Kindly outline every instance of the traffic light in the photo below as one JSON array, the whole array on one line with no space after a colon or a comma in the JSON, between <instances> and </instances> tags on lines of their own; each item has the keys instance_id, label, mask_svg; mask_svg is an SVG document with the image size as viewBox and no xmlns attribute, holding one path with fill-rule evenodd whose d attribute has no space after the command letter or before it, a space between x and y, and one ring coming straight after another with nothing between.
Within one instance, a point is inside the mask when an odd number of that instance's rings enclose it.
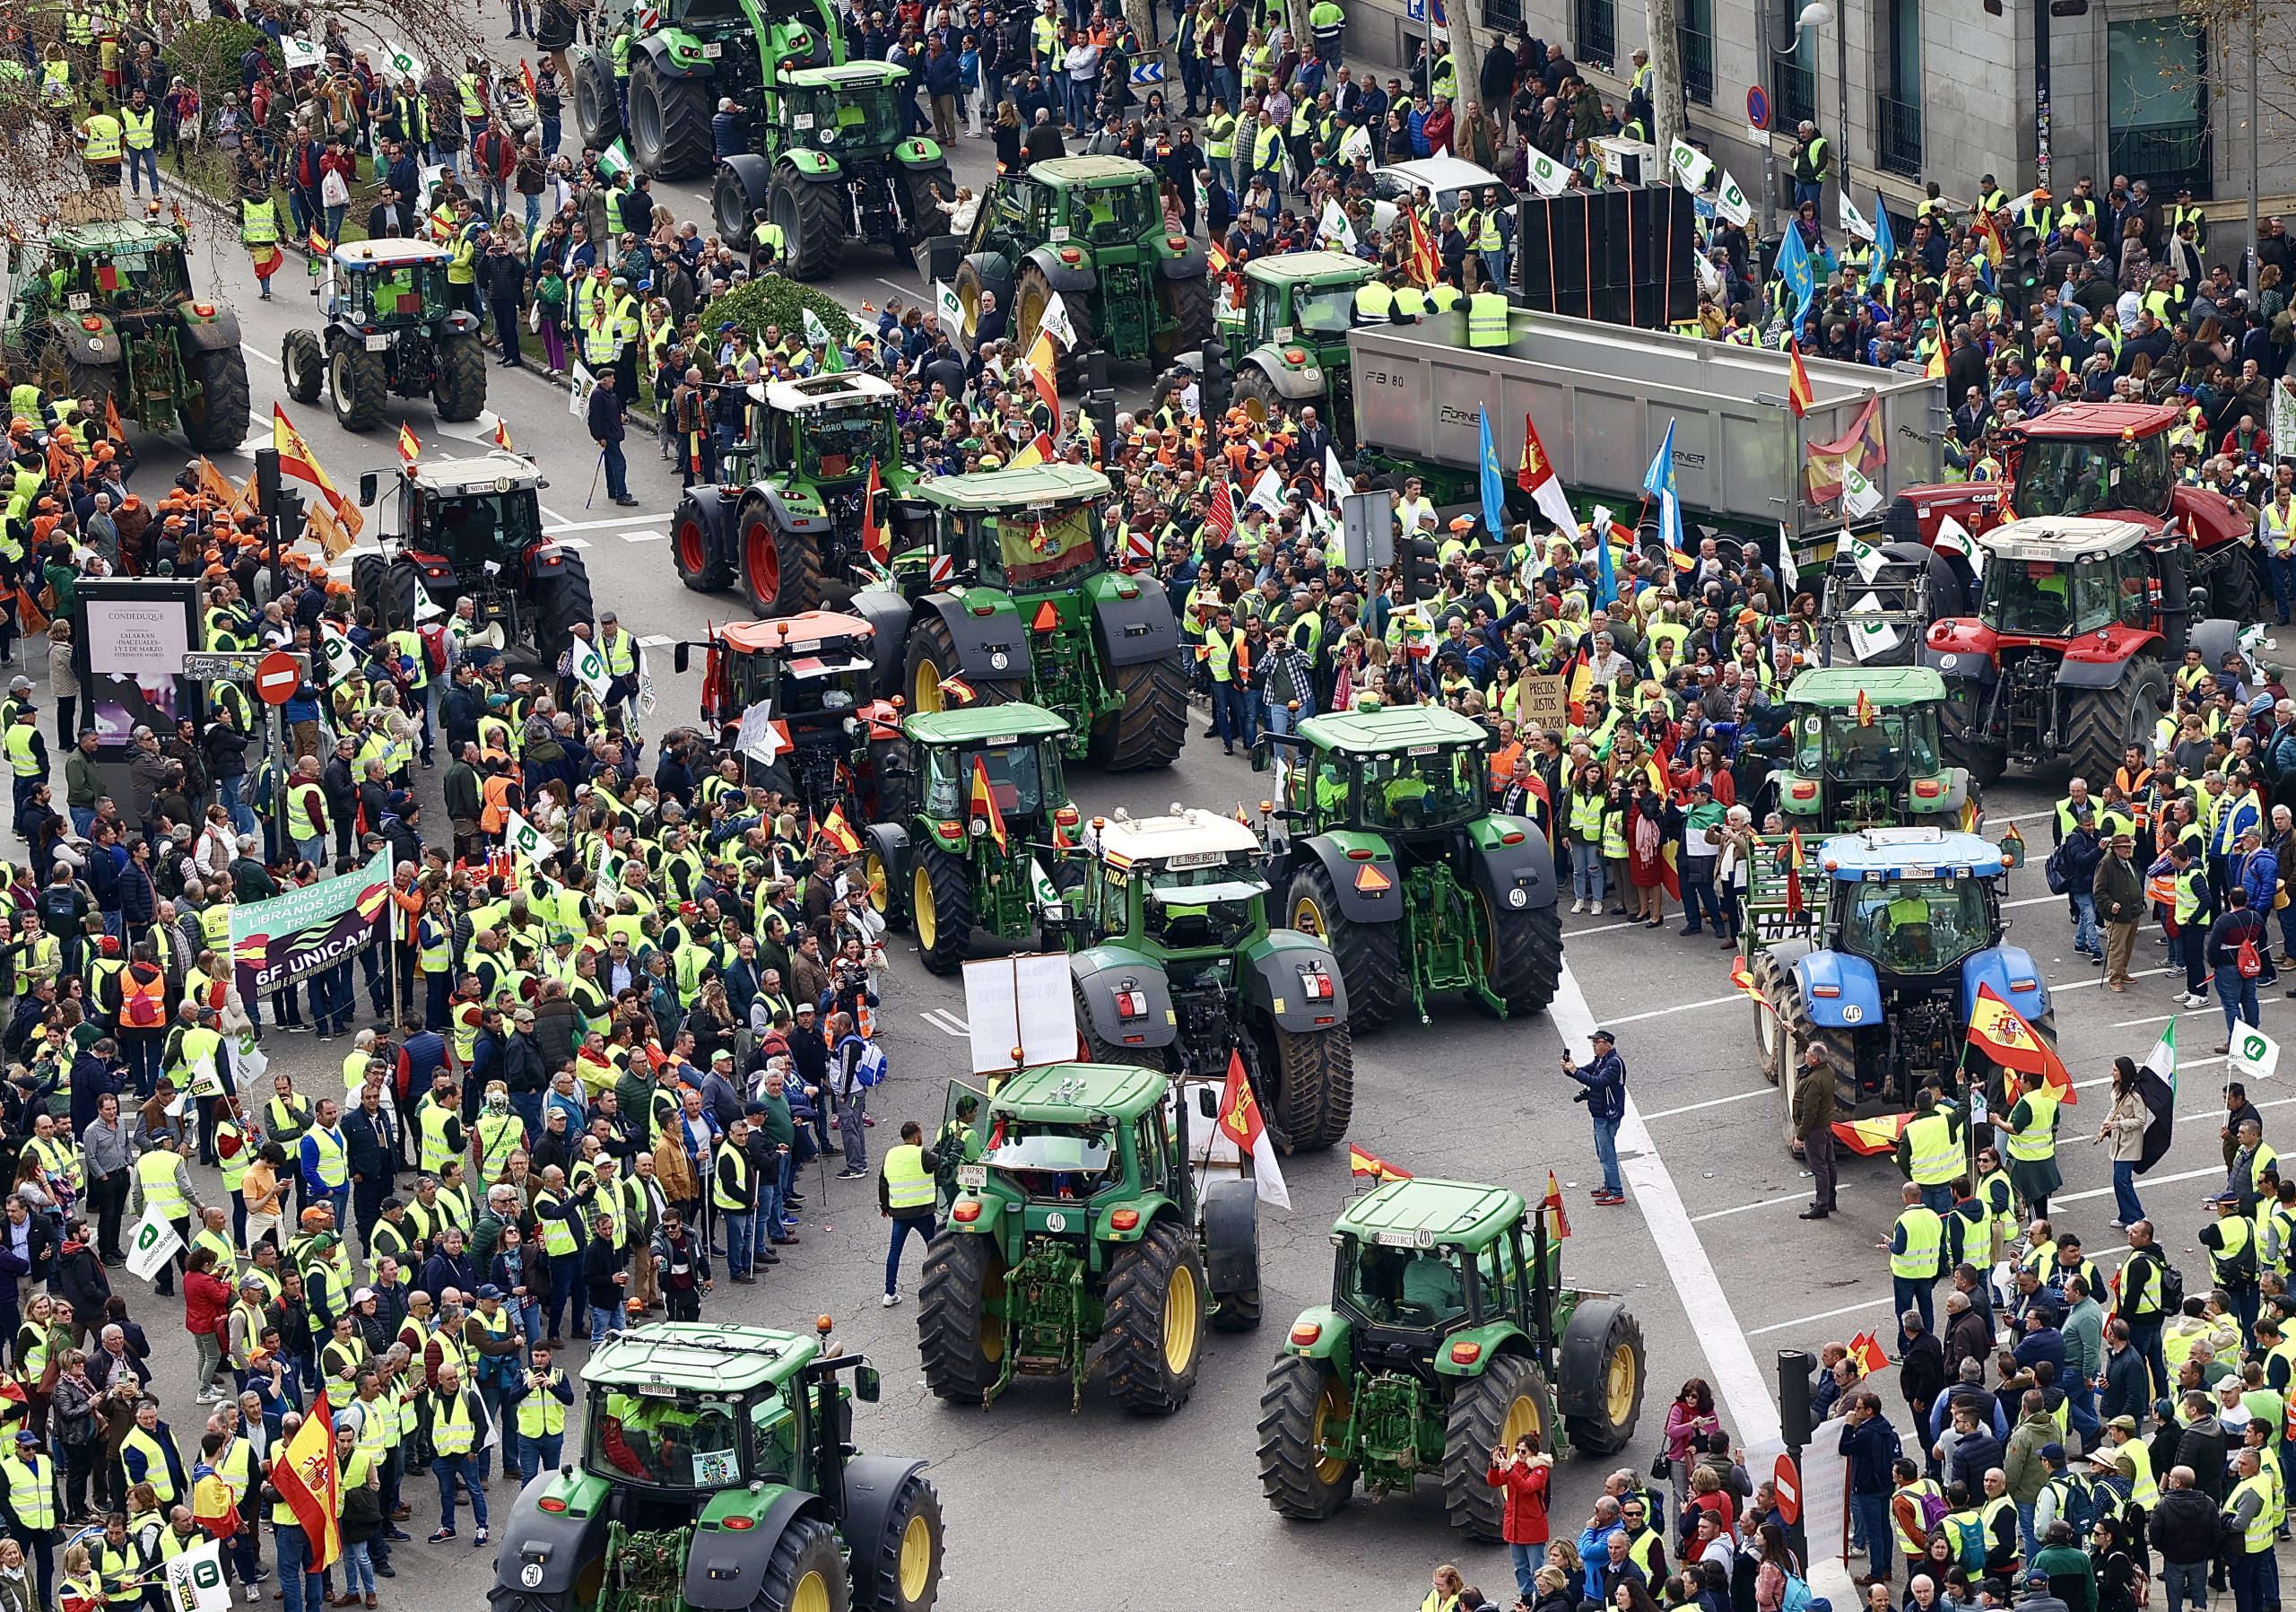
<instances>
[{"instance_id":1,"label":"traffic light","mask_svg":"<svg viewBox=\"0 0 2296 1612\"><path fill-rule=\"evenodd\" d=\"M1226 414L1232 403L1232 381L1224 341L1216 335L1203 344L1200 355L1199 397L1201 416L1207 422L1216 422Z\"/></svg>"},{"instance_id":2,"label":"traffic light","mask_svg":"<svg viewBox=\"0 0 2296 1612\"><path fill-rule=\"evenodd\" d=\"M1437 544L1434 539L1424 536L1403 536L1396 540L1396 563L1402 586L1404 603L1413 603L1435 596L1439 578Z\"/></svg>"},{"instance_id":3,"label":"traffic light","mask_svg":"<svg viewBox=\"0 0 2296 1612\"><path fill-rule=\"evenodd\" d=\"M2030 224L2019 223L2011 230L2007 243L2006 289L2014 295L2013 310L2021 315L2025 308L2039 299L2045 276L2043 242L2039 231Z\"/></svg>"}]
</instances>

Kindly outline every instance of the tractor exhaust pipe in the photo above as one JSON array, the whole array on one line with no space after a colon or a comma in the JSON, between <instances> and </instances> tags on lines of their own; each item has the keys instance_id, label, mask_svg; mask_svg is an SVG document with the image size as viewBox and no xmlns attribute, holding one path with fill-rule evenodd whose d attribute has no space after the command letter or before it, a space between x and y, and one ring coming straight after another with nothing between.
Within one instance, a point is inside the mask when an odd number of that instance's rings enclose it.
<instances>
[{"instance_id":1,"label":"tractor exhaust pipe","mask_svg":"<svg viewBox=\"0 0 2296 1612\"><path fill-rule=\"evenodd\" d=\"M2189 633L2193 606L2187 582L2186 562L2187 550L2180 544L2160 551L2161 601L2159 608L2168 661L2172 667L2181 661Z\"/></svg>"}]
</instances>

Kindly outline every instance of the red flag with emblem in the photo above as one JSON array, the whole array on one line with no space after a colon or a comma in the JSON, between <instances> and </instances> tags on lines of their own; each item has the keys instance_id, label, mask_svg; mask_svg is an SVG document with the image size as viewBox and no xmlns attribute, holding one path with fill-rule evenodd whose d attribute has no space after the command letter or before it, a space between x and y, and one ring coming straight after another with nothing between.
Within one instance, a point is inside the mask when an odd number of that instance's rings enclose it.
<instances>
[{"instance_id":1,"label":"red flag with emblem","mask_svg":"<svg viewBox=\"0 0 2296 1612\"><path fill-rule=\"evenodd\" d=\"M1412 1173L1390 1163L1369 1150L1350 1142L1348 1146L1349 1167L1352 1175L1372 1177L1382 1182L1413 1179Z\"/></svg>"},{"instance_id":2,"label":"red flag with emblem","mask_svg":"<svg viewBox=\"0 0 2296 1612\"><path fill-rule=\"evenodd\" d=\"M2040 1039L2034 1027L1987 983L1980 985L1970 1015L1968 1033L1969 1042L2007 1069L2038 1076L2056 1092L2059 1102L2068 1104L2078 1102L2068 1073L2052 1047Z\"/></svg>"},{"instance_id":3,"label":"red flag with emblem","mask_svg":"<svg viewBox=\"0 0 2296 1612\"><path fill-rule=\"evenodd\" d=\"M841 805L832 805L820 829L821 834L831 841L842 854L852 855L860 850L860 841L842 813Z\"/></svg>"},{"instance_id":4,"label":"red flag with emblem","mask_svg":"<svg viewBox=\"0 0 2296 1612\"><path fill-rule=\"evenodd\" d=\"M974 759L970 803L972 815L986 821L989 832L1000 853L1006 853L1009 849L1007 832L983 757L976 755Z\"/></svg>"},{"instance_id":5,"label":"red flag with emblem","mask_svg":"<svg viewBox=\"0 0 2296 1612\"><path fill-rule=\"evenodd\" d=\"M273 1460L269 1482L303 1531L309 1551L309 1565L316 1572L332 1564L342 1554L338 1527L340 1478L335 1459L335 1442L331 1412L326 1392L322 1389L300 1427Z\"/></svg>"},{"instance_id":6,"label":"red flag with emblem","mask_svg":"<svg viewBox=\"0 0 2296 1612\"><path fill-rule=\"evenodd\" d=\"M1274 1141L1265 1126L1239 1052L1232 1050L1222 1100L1217 1129L1234 1142L1240 1153L1251 1158L1257 1197L1289 1208L1289 1193L1281 1172Z\"/></svg>"},{"instance_id":7,"label":"red flag with emblem","mask_svg":"<svg viewBox=\"0 0 2296 1612\"><path fill-rule=\"evenodd\" d=\"M865 552L872 561L882 566L889 563L889 549L877 517L878 499L882 487L878 464L873 459L864 501L861 537Z\"/></svg>"}]
</instances>

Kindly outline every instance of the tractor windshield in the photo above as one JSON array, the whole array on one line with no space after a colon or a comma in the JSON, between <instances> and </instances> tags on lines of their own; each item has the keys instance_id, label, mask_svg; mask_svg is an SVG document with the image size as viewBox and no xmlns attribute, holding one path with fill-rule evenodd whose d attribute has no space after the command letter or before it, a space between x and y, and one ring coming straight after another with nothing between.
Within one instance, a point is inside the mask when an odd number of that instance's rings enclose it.
<instances>
[{"instance_id":1,"label":"tractor windshield","mask_svg":"<svg viewBox=\"0 0 2296 1612\"><path fill-rule=\"evenodd\" d=\"M460 569L517 555L542 540L536 499L531 490L471 494L419 501L419 508L427 510L429 532L410 533L410 539L422 539L422 545L449 559Z\"/></svg>"},{"instance_id":2,"label":"tractor windshield","mask_svg":"<svg viewBox=\"0 0 2296 1612\"><path fill-rule=\"evenodd\" d=\"M2118 619L2142 623L2147 607L2144 555L2133 553L2118 557L2072 562L1996 558L1987 569L1980 613L1986 623L1999 632L2061 637L2106 627Z\"/></svg>"},{"instance_id":3,"label":"tractor windshield","mask_svg":"<svg viewBox=\"0 0 2296 1612\"><path fill-rule=\"evenodd\" d=\"M1032 1198L1088 1198L1099 1189L1114 1156L1114 1141L1108 1131L1081 1130L1073 1126L1024 1121L1001 1115L994 1122L983 1163L1011 1178L1024 1194Z\"/></svg>"},{"instance_id":4,"label":"tractor windshield","mask_svg":"<svg viewBox=\"0 0 2296 1612\"><path fill-rule=\"evenodd\" d=\"M349 315L357 320L393 328L423 323L427 309L442 310L450 306L444 262L430 264L404 264L350 275Z\"/></svg>"},{"instance_id":5,"label":"tractor windshield","mask_svg":"<svg viewBox=\"0 0 2296 1612\"><path fill-rule=\"evenodd\" d=\"M938 818L952 818L968 814L970 808L976 758L983 763L996 807L1002 815L1033 815L1066 800L1059 762L1051 745L1021 740L1010 745L953 750L938 746L927 752L924 810Z\"/></svg>"},{"instance_id":6,"label":"tractor windshield","mask_svg":"<svg viewBox=\"0 0 2296 1612\"><path fill-rule=\"evenodd\" d=\"M1358 792L1361 822L1366 827L1407 831L1453 827L1472 820L1483 805L1483 768L1480 754L1474 749L1428 746L1365 758L1360 765Z\"/></svg>"},{"instance_id":7,"label":"tractor windshield","mask_svg":"<svg viewBox=\"0 0 2296 1612\"><path fill-rule=\"evenodd\" d=\"M1232 866L1213 866L1205 867L1160 871L1149 889L1144 920L1149 939L1176 950L1229 949L1250 938L1256 931L1261 901L1270 888L1252 868Z\"/></svg>"},{"instance_id":8,"label":"tractor windshield","mask_svg":"<svg viewBox=\"0 0 2296 1612\"><path fill-rule=\"evenodd\" d=\"M895 436L891 403L888 402L808 413L800 418L798 469L804 478L832 481L865 475L872 461L886 466L896 462Z\"/></svg>"},{"instance_id":9,"label":"tractor windshield","mask_svg":"<svg viewBox=\"0 0 2296 1612\"><path fill-rule=\"evenodd\" d=\"M1342 1303L1373 1325L1439 1331L1466 1314L1466 1287L1458 1249L1454 1247L1402 1248L1357 1242L1342 1250Z\"/></svg>"},{"instance_id":10,"label":"tractor windshield","mask_svg":"<svg viewBox=\"0 0 2296 1612\"><path fill-rule=\"evenodd\" d=\"M585 1469L616 1482L670 1489L708 1489L740 1482L740 1427L735 1407L721 1399L700 1399L690 1392L641 1395L602 1385L592 1388L585 1461Z\"/></svg>"},{"instance_id":11,"label":"tractor windshield","mask_svg":"<svg viewBox=\"0 0 2296 1612\"><path fill-rule=\"evenodd\" d=\"M2021 449L2013 506L2020 517L2079 517L2111 510L2130 510L2159 515L2168 514L2170 486L2166 435L2137 439L2092 438L2028 440Z\"/></svg>"},{"instance_id":12,"label":"tractor windshield","mask_svg":"<svg viewBox=\"0 0 2296 1612\"><path fill-rule=\"evenodd\" d=\"M856 83L838 87L783 91L783 104L796 144L827 152L890 148L900 139L900 121L893 89L890 84Z\"/></svg>"},{"instance_id":13,"label":"tractor windshield","mask_svg":"<svg viewBox=\"0 0 2296 1612\"><path fill-rule=\"evenodd\" d=\"M1821 719L1803 719L1803 742L1796 770L1807 777L1821 772L1832 780L1852 784L1889 782L1914 774L1926 775L1937 770L1934 713L1925 709L1868 711L1868 719L1861 722L1855 711L1829 711Z\"/></svg>"},{"instance_id":14,"label":"tractor windshield","mask_svg":"<svg viewBox=\"0 0 2296 1612\"><path fill-rule=\"evenodd\" d=\"M1003 582L984 565L983 579L993 586L1016 587L1057 579L1065 582L1078 581L1103 569L1099 543L1099 523L1093 508L1088 501L1065 506L1043 506L1002 511L988 518L995 533L995 560Z\"/></svg>"},{"instance_id":15,"label":"tractor windshield","mask_svg":"<svg viewBox=\"0 0 2296 1612\"><path fill-rule=\"evenodd\" d=\"M1340 285L1296 287L1293 295L1295 322L1301 334L1343 337L1352 324L1356 284L1350 283Z\"/></svg>"},{"instance_id":16,"label":"tractor windshield","mask_svg":"<svg viewBox=\"0 0 2296 1612\"><path fill-rule=\"evenodd\" d=\"M91 295L91 305L117 309L146 309L178 302L190 294L181 250L156 241L149 250L118 250L79 259L69 282L70 291Z\"/></svg>"},{"instance_id":17,"label":"tractor windshield","mask_svg":"<svg viewBox=\"0 0 2296 1612\"><path fill-rule=\"evenodd\" d=\"M1841 948L1889 972L1917 974L1934 973L1994 942L1993 925L1985 880L1925 877L1840 884Z\"/></svg>"},{"instance_id":18,"label":"tractor windshield","mask_svg":"<svg viewBox=\"0 0 2296 1612\"><path fill-rule=\"evenodd\" d=\"M1129 182L1075 190L1069 194L1064 220L1072 236L1097 246L1128 245L1158 226L1161 217L1153 182Z\"/></svg>"}]
</instances>

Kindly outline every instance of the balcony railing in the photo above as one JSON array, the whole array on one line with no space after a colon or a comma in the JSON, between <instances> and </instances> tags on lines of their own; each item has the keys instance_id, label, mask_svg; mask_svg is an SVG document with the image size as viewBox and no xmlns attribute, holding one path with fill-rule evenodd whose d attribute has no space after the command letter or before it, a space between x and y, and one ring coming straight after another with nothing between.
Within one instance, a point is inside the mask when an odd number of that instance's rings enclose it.
<instances>
[{"instance_id":1,"label":"balcony railing","mask_svg":"<svg viewBox=\"0 0 2296 1612\"><path fill-rule=\"evenodd\" d=\"M1922 115L1919 108L1885 96L1877 96L1876 122L1876 161L1883 170L1909 179L1918 179L1923 170Z\"/></svg>"},{"instance_id":2,"label":"balcony railing","mask_svg":"<svg viewBox=\"0 0 2296 1612\"><path fill-rule=\"evenodd\" d=\"M1774 106L1771 128L1792 136L1801 120L1816 121L1816 85L1814 71L1788 59L1774 61L1772 74L1772 96Z\"/></svg>"},{"instance_id":3,"label":"balcony railing","mask_svg":"<svg viewBox=\"0 0 2296 1612\"><path fill-rule=\"evenodd\" d=\"M2179 186L2189 186L2196 200L2213 198L2213 171L2210 129L2204 119L2187 123L2114 130L2109 141L2111 170L2132 179L2144 179L2154 196L2172 196Z\"/></svg>"},{"instance_id":4,"label":"balcony railing","mask_svg":"<svg viewBox=\"0 0 2296 1612\"><path fill-rule=\"evenodd\" d=\"M1614 0L1575 0L1575 44L1579 62L1610 71L1613 66L1617 56Z\"/></svg>"},{"instance_id":5,"label":"balcony railing","mask_svg":"<svg viewBox=\"0 0 2296 1612\"><path fill-rule=\"evenodd\" d=\"M1677 29L1681 69L1685 92L1690 100L1700 105L1711 106L1714 97L1714 42L1710 33L1694 30L1686 23Z\"/></svg>"}]
</instances>

